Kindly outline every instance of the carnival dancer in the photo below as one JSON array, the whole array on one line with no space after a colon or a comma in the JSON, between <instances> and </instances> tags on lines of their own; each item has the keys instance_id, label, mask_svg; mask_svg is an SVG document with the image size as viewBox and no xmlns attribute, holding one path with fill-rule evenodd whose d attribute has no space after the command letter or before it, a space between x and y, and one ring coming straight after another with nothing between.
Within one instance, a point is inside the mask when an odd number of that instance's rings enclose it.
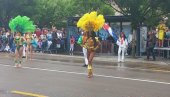
<instances>
[{"instance_id":1,"label":"carnival dancer","mask_svg":"<svg viewBox=\"0 0 170 97\"><path fill-rule=\"evenodd\" d=\"M35 30L35 24L34 26L32 21L29 20L31 19L25 16L21 17L22 16L18 16L16 17L9 22L9 26L12 32L16 32L15 33L14 41L16 46L15 55L15 66L17 67L21 67L22 58L23 52L23 45L26 41L24 37L22 35L26 33L27 32L34 32Z\"/></svg>"},{"instance_id":2,"label":"carnival dancer","mask_svg":"<svg viewBox=\"0 0 170 97\"><path fill-rule=\"evenodd\" d=\"M88 63L88 76L90 79L93 75L92 66L92 62L95 55L96 50L98 49L100 45L100 41L99 40L97 36L96 38L96 34L94 32L90 32L92 33L88 33L90 34L87 38L87 40L85 44L85 45L87 49L87 53Z\"/></svg>"},{"instance_id":3,"label":"carnival dancer","mask_svg":"<svg viewBox=\"0 0 170 97\"><path fill-rule=\"evenodd\" d=\"M105 21L103 15L97 15L97 12L94 11L94 12L84 14L79 20L77 24L77 26L81 28L81 29L87 33L87 39L85 43L85 47L87 48L88 66L88 78L91 78L93 75L92 66L92 62L95 55L96 50L99 48L100 42L96 36L95 33L96 32L100 29L101 29L104 24Z\"/></svg>"},{"instance_id":4,"label":"carnival dancer","mask_svg":"<svg viewBox=\"0 0 170 97\"><path fill-rule=\"evenodd\" d=\"M119 40L117 42L118 47L119 45L118 54L118 62L124 62L124 57L125 51L128 45L127 39L126 38L124 32L121 32L120 35ZM120 55L122 51L122 58L120 60Z\"/></svg>"},{"instance_id":5,"label":"carnival dancer","mask_svg":"<svg viewBox=\"0 0 170 97\"><path fill-rule=\"evenodd\" d=\"M23 48L24 38L22 37L20 32L17 32L14 38L14 42L16 46L15 53L15 67L21 67L22 58L23 52Z\"/></svg>"},{"instance_id":6,"label":"carnival dancer","mask_svg":"<svg viewBox=\"0 0 170 97\"><path fill-rule=\"evenodd\" d=\"M30 60L32 60L33 52L33 48L32 44L33 38L31 33L27 33L25 34L26 46L26 60L28 60L28 57L30 51Z\"/></svg>"},{"instance_id":7,"label":"carnival dancer","mask_svg":"<svg viewBox=\"0 0 170 97\"><path fill-rule=\"evenodd\" d=\"M82 47L82 49L84 57L84 63L83 67L87 67L88 65L87 53L87 49L85 45L85 44L87 40L87 33L86 32L82 32L82 36L80 36L77 43Z\"/></svg>"}]
</instances>

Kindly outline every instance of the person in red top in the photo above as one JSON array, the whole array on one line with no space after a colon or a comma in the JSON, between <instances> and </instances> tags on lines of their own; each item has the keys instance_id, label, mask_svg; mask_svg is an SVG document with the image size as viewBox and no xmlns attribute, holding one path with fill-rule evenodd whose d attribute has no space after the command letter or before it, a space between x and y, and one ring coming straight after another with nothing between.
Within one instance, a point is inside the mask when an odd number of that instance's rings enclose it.
<instances>
[{"instance_id":1,"label":"person in red top","mask_svg":"<svg viewBox=\"0 0 170 97\"><path fill-rule=\"evenodd\" d=\"M42 33L40 28L37 28L35 32L36 36L39 38Z\"/></svg>"},{"instance_id":2,"label":"person in red top","mask_svg":"<svg viewBox=\"0 0 170 97\"><path fill-rule=\"evenodd\" d=\"M72 35L70 39L70 55L73 55L74 48L75 40L74 36Z\"/></svg>"}]
</instances>

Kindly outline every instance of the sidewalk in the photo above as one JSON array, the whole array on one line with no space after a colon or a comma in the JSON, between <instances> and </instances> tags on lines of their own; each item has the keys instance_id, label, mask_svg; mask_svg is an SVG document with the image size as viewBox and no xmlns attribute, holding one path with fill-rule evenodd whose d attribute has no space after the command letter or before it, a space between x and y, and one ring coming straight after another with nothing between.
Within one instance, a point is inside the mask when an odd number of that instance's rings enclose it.
<instances>
[{"instance_id":1,"label":"sidewalk","mask_svg":"<svg viewBox=\"0 0 170 97\"><path fill-rule=\"evenodd\" d=\"M129 56L126 56L125 59L125 63L128 62L128 63L132 63L135 64L133 63L139 64L137 63L148 64L163 65L169 65L170 67L170 60L168 59L161 58L157 58L156 61L150 61L146 60L146 59L145 55L144 57L137 58L133 58ZM74 58L79 59L83 59L83 56L79 55L72 55L74 56L69 55L53 54L47 54L39 53L35 53L35 56L42 56L49 59L54 60L60 58L68 59L72 60L70 59L76 59ZM96 58L95 56L94 61L103 62L113 62L113 63L117 62L117 56L107 55L96 55Z\"/></svg>"},{"instance_id":2,"label":"sidewalk","mask_svg":"<svg viewBox=\"0 0 170 97\"><path fill-rule=\"evenodd\" d=\"M140 70L151 71L149 70L154 71L168 72L169 74L170 70L170 60L161 58L157 58L157 60L155 61L149 61L145 60L146 58L147 57L143 57L137 58L135 59L129 56L126 56L125 58L125 62L123 63L118 63L117 60L117 56L105 55L101 54L103 55L96 55L96 57L94 57L93 64L95 64L95 66L99 66L103 68L118 67L116 66L120 67L133 69ZM75 63L75 66L77 62L78 64L76 65L82 65L84 64L84 60L83 56L79 55L73 55L75 56L68 55L52 54L45 54L41 53L38 53L34 54L34 59L46 60L49 61L47 60L55 61L71 63Z\"/></svg>"},{"instance_id":3,"label":"sidewalk","mask_svg":"<svg viewBox=\"0 0 170 97\"><path fill-rule=\"evenodd\" d=\"M126 56L125 58L125 62L138 63L152 64L159 65L170 65L170 60L169 59L157 58L157 60L155 61L148 60L150 61L148 61L145 56L144 56L137 58L133 58L130 56ZM95 58L98 60L105 60L110 61L117 62L118 57L116 56L100 56Z\"/></svg>"}]
</instances>

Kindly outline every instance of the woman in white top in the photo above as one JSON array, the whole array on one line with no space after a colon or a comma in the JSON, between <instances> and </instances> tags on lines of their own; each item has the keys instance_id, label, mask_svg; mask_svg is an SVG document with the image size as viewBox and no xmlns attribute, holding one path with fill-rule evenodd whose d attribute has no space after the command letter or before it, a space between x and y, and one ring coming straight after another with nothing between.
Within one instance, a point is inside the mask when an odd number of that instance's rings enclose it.
<instances>
[{"instance_id":1,"label":"woman in white top","mask_svg":"<svg viewBox=\"0 0 170 97\"><path fill-rule=\"evenodd\" d=\"M124 62L124 58L125 50L126 49L128 45L127 40L123 31L122 33L121 31L119 39L117 42L118 47L119 45L118 54L118 62ZM120 60L120 55L122 51L122 58Z\"/></svg>"}]
</instances>

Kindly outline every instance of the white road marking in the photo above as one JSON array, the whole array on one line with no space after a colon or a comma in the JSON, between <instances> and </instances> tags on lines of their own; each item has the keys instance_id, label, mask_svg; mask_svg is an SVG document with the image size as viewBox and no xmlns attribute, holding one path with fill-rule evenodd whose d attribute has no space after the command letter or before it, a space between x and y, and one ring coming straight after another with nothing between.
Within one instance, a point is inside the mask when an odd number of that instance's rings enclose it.
<instances>
[{"instance_id":1,"label":"white road marking","mask_svg":"<svg viewBox=\"0 0 170 97\"><path fill-rule=\"evenodd\" d=\"M170 73L170 71L165 70L161 70L147 69L137 68L133 68L121 66L109 66L105 65L105 67L110 67L114 68L123 69L136 70L145 71L158 72L166 73ZM37 61L46 62L46 60L37 59L33 59L31 60ZM66 63L68 62L57 61L49 60L52 62L57 62L60 63L58 62L62 63ZM64 56L62 55L51 55L54 56ZM80 64L78 63L73 63L78 65ZM70 57L74 57L72 56L67 56ZM26 62L25 60L24 62ZM100 66L100 65L99 64L99 66Z\"/></svg>"},{"instance_id":2,"label":"white road marking","mask_svg":"<svg viewBox=\"0 0 170 97\"><path fill-rule=\"evenodd\" d=\"M128 80L133 81L146 82L159 84L170 85L170 83L168 82L157 81L151 80L138 79L132 78L123 77L111 76L106 75L94 74L94 76L99 77L110 78L115 79ZM42 71L55 72L70 74L85 75L87 75L87 73L72 72L68 71L59 70L55 70L47 69L39 68L25 67L20 68L23 69L21 68L25 69L36 70ZM8 65L0 64L0 66L9 67L13 67L15 66Z\"/></svg>"},{"instance_id":3,"label":"white road marking","mask_svg":"<svg viewBox=\"0 0 170 97\"><path fill-rule=\"evenodd\" d=\"M119 66L121 67L115 66L107 66L110 67L118 68L122 69L120 68L125 69L134 70L147 71L160 72L166 73L170 73L170 71L163 70L159 70L149 69L145 69L135 68L125 67Z\"/></svg>"}]
</instances>

